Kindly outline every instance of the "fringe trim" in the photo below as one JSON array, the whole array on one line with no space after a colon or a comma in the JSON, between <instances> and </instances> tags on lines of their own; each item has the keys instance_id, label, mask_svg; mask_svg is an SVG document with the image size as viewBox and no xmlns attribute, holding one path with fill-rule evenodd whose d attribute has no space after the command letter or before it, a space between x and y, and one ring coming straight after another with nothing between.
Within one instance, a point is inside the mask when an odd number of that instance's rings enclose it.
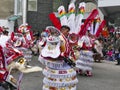
<instances>
[{"instance_id":1,"label":"fringe trim","mask_svg":"<svg viewBox=\"0 0 120 90\"><path fill-rule=\"evenodd\" d=\"M92 67L93 65L93 63L83 61L79 60L77 60L76 63L76 65L87 66L88 67Z\"/></svg>"},{"instance_id":2,"label":"fringe trim","mask_svg":"<svg viewBox=\"0 0 120 90\"><path fill-rule=\"evenodd\" d=\"M53 87L45 85L43 85L43 90L52 90L50 89L59 90L76 90L76 85L67 87L62 87L56 88L58 87Z\"/></svg>"},{"instance_id":3,"label":"fringe trim","mask_svg":"<svg viewBox=\"0 0 120 90\"><path fill-rule=\"evenodd\" d=\"M53 70L49 69L45 69L44 68L43 73L46 77L57 78L63 78L61 79L66 78L70 78L76 76L76 71L74 69L64 70Z\"/></svg>"},{"instance_id":4,"label":"fringe trim","mask_svg":"<svg viewBox=\"0 0 120 90\"><path fill-rule=\"evenodd\" d=\"M44 84L48 86L56 87L60 88L58 87L67 87L75 85L78 83L78 79L77 78L74 80L70 81L66 82L68 81L64 82L66 81L62 82L58 82L57 80L57 82L49 80L50 79L44 78L43 81Z\"/></svg>"},{"instance_id":5,"label":"fringe trim","mask_svg":"<svg viewBox=\"0 0 120 90\"><path fill-rule=\"evenodd\" d=\"M85 55L81 55L80 54L79 59L91 62L93 61L93 57L83 56Z\"/></svg>"},{"instance_id":6,"label":"fringe trim","mask_svg":"<svg viewBox=\"0 0 120 90\"><path fill-rule=\"evenodd\" d=\"M76 62L76 67L84 71L88 70L91 71L92 69L93 63L87 63L79 60L77 61Z\"/></svg>"}]
</instances>

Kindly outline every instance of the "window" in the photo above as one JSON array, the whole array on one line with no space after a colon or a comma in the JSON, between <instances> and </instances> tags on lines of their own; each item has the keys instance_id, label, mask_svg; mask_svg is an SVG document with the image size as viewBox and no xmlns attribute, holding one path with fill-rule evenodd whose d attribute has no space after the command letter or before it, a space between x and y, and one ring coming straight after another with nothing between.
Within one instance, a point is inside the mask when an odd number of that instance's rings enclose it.
<instances>
[{"instance_id":1,"label":"window","mask_svg":"<svg viewBox=\"0 0 120 90\"><path fill-rule=\"evenodd\" d=\"M14 9L15 13L13 14L18 15L22 15L22 9L23 5L22 7L23 3L23 0L14 0L15 2L15 11Z\"/></svg>"},{"instance_id":2,"label":"window","mask_svg":"<svg viewBox=\"0 0 120 90\"><path fill-rule=\"evenodd\" d=\"M37 0L28 0L28 11L37 11Z\"/></svg>"}]
</instances>

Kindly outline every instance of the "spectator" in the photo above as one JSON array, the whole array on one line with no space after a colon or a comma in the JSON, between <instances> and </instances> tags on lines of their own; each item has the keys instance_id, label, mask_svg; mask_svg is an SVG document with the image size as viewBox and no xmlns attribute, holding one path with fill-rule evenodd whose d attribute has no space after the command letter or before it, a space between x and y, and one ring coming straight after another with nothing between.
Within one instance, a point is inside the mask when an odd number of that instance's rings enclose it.
<instances>
[{"instance_id":1,"label":"spectator","mask_svg":"<svg viewBox=\"0 0 120 90\"><path fill-rule=\"evenodd\" d=\"M115 43L114 42L115 55L115 59L117 60L117 64L115 65L120 65L120 55L119 57L120 53L120 32L116 32L116 36L115 34L116 38Z\"/></svg>"}]
</instances>

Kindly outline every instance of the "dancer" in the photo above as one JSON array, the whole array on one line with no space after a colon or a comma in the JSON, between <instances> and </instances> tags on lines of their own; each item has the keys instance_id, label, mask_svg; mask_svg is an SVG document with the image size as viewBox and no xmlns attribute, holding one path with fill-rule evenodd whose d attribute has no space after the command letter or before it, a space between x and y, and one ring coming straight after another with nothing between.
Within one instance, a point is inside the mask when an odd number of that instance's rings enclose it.
<instances>
[{"instance_id":1,"label":"dancer","mask_svg":"<svg viewBox=\"0 0 120 90\"><path fill-rule=\"evenodd\" d=\"M62 89L67 90L76 90L76 85L78 81L76 77L76 71L72 68L75 66L72 60L69 59L69 46L65 36L60 31L54 27L52 26L50 26L45 29L47 30L49 34L48 34L49 36L47 37L46 44L41 51L41 53L39 57L39 61L43 64L47 66L46 67L43 71L43 73L45 76L43 80L44 85L43 86L43 90L64 90ZM65 31L65 27L64 25L64 29ZM68 35L66 34L65 34L66 36Z\"/></svg>"},{"instance_id":2,"label":"dancer","mask_svg":"<svg viewBox=\"0 0 120 90\"><path fill-rule=\"evenodd\" d=\"M91 40L89 36L90 32L89 34L89 31L87 31L86 35L82 36L83 37L79 39L78 44L80 47L80 54L79 58L76 62L76 67L78 68L77 72L80 74L84 74L88 76L92 76L92 72L93 60L93 52L91 51L93 44L92 46Z\"/></svg>"}]
</instances>

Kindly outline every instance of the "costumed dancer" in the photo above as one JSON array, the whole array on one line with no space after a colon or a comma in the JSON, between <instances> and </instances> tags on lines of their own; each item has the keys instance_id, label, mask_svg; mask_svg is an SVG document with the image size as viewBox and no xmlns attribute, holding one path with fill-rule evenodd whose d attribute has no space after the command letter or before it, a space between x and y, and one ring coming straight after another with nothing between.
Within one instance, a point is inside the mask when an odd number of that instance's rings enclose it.
<instances>
[{"instance_id":1,"label":"costumed dancer","mask_svg":"<svg viewBox=\"0 0 120 90\"><path fill-rule=\"evenodd\" d=\"M70 30L69 33L70 33L67 37L69 43L70 55L69 55L72 60L73 58L74 63L76 59L76 56L77 50L74 50L74 48L77 44L78 38L78 34L77 36L78 31L76 31L80 28L78 28L81 24L81 19L84 18L79 16L81 15L77 15L77 16L76 18L75 11L75 3L70 3L68 7L68 13L67 13L63 15L60 14L60 13L62 10L59 6L58 11L58 13L60 18L60 22L62 26L63 25L65 24L63 22L67 22L66 25L69 26ZM64 17L67 16L67 19L66 19L62 18L62 16L64 16ZM82 12L82 17L83 15L83 10L84 12L83 8L81 14ZM64 33L64 29L63 31L61 30L62 33ZM62 20L61 22L61 17L62 19ZM81 6L83 6L82 4ZM83 5L83 2L82 3Z\"/></svg>"},{"instance_id":2,"label":"costumed dancer","mask_svg":"<svg viewBox=\"0 0 120 90\"><path fill-rule=\"evenodd\" d=\"M11 33L11 36L8 35L8 31L7 34L3 31L2 33L3 33L0 38L0 45L2 46L4 53L5 60L6 66L8 70L8 71L12 68L16 68L22 72L27 72L25 73L29 72L40 71L42 70L42 68L35 66L37 67L32 67L27 65L27 59L24 58L24 56L23 51L19 51L18 48L22 47L22 44L24 47L24 36L23 38L22 34ZM21 56L22 57L22 61L21 60ZM19 62L19 60L21 61L22 62ZM25 46L27 46L26 43Z\"/></svg>"},{"instance_id":3,"label":"costumed dancer","mask_svg":"<svg viewBox=\"0 0 120 90\"><path fill-rule=\"evenodd\" d=\"M11 88L11 89L15 90L13 89L17 90L15 89L19 90L20 89L20 85L23 75L23 73L28 73L32 72L41 71L42 69L40 67L36 66L32 67L32 66L27 65L27 62L23 55L23 53L16 49L10 46L4 47L0 46L0 58L1 56L0 61L0 86L4 88L6 87L4 87L6 84L7 89ZM14 77L13 76L14 73L12 72L14 69L18 69L16 70L20 71L18 78L18 79Z\"/></svg>"},{"instance_id":4,"label":"costumed dancer","mask_svg":"<svg viewBox=\"0 0 120 90\"><path fill-rule=\"evenodd\" d=\"M80 54L79 58L76 62L76 67L79 68L77 72L81 74L84 74L88 76L92 76L92 72L93 60L93 52L91 50L93 47L94 42L91 38L91 36L90 38L91 34L89 30L88 30L91 24L92 24L91 20L94 20L97 15L98 15L98 11L95 9L94 9L84 23L81 27L81 29L79 33L80 39L79 37L78 44L81 48L80 50Z\"/></svg>"},{"instance_id":5,"label":"costumed dancer","mask_svg":"<svg viewBox=\"0 0 120 90\"><path fill-rule=\"evenodd\" d=\"M20 51L14 47L14 45L12 41L12 40L16 39L14 38L14 33L11 34L11 37L8 36L8 32L4 32L3 30L2 34L3 33L0 38L0 58L1 56L0 61L0 68L1 68L0 70L2 74L1 75L3 74L4 76L5 77L1 76L0 77L3 78L4 82L1 84L0 82L1 86L4 86L5 83L9 83L5 85L7 85L14 86L12 87L17 88L17 90L19 90L20 84L23 74L23 73L27 73L40 71L43 69L37 66L35 66L33 67L28 65L26 59L24 58L24 54ZM11 71L14 69L16 69L21 72L20 73L18 80L13 77L13 75L11 75ZM22 38L15 38L17 39L21 39ZM8 88L10 88L9 86Z\"/></svg>"},{"instance_id":6,"label":"costumed dancer","mask_svg":"<svg viewBox=\"0 0 120 90\"><path fill-rule=\"evenodd\" d=\"M79 74L84 74L88 76L92 76L92 72L93 58L93 52L91 51L92 45L90 38L88 35L84 35L84 37L83 35L81 39L79 39L78 44L81 48L80 49L80 54L79 58L76 62L76 67L79 68L77 71Z\"/></svg>"},{"instance_id":7,"label":"costumed dancer","mask_svg":"<svg viewBox=\"0 0 120 90\"><path fill-rule=\"evenodd\" d=\"M76 77L76 71L72 68L75 66L73 62L69 59L69 46L65 36L56 28L52 26L48 26L46 29L48 33L48 37L46 37L46 42L44 43L46 43L42 50L41 49L41 53L39 57L39 61L43 64L47 66L46 67L43 71L43 73L45 76L43 80L44 85L43 86L43 90L76 90L76 85L78 81ZM64 28L65 30L65 27Z\"/></svg>"},{"instance_id":8,"label":"costumed dancer","mask_svg":"<svg viewBox=\"0 0 120 90\"><path fill-rule=\"evenodd\" d=\"M32 52L30 48L33 46L33 37L32 33L30 29L32 27L28 26L28 24L24 24L20 25L18 29L18 33L15 33L14 37L15 36L13 39L16 39L16 41L14 41L14 46L18 48L18 49L24 53L24 56L26 60L31 61L32 56Z\"/></svg>"},{"instance_id":9,"label":"costumed dancer","mask_svg":"<svg viewBox=\"0 0 120 90\"><path fill-rule=\"evenodd\" d=\"M19 89L19 87L20 83L18 83L19 81L17 83L17 79L14 77L13 76L11 73L12 69L17 67L17 65L15 65L15 61L15 59L17 63L17 59L19 62L19 58L20 60L22 56L23 57L22 53L18 51L15 49L9 47L8 49L7 45L7 41L8 41L10 37L8 36L8 32L4 33L6 32L4 30L3 33L1 37L0 38L0 43L1 41L0 46L0 58L1 56L0 63L0 70L1 74L0 76L2 81L0 81L1 86L0 84L0 86L3 88L5 88L4 86L5 84L7 88L5 89ZM21 75L19 76L22 76L22 72ZM20 81L22 79L21 77ZM12 65L13 63L14 65Z\"/></svg>"}]
</instances>

